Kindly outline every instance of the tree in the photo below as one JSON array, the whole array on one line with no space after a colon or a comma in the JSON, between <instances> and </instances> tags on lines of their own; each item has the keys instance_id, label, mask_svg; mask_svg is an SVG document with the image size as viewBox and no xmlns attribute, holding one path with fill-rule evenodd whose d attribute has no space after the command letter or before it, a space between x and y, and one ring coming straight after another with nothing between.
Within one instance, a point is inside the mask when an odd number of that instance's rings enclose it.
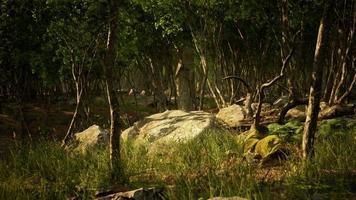
<instances>
[{"instance_id":1,"label":"tree","mask_svg":"<svg viewBox=\"0 0 356 200\"><path fill-rule=\"evenodd\" d=\"M108 101L110 113L110 146L110 165L112 172L112 181L118 181L120 177L119 176L122 172L121 164L120 147L120 141L121 129L119 113L119 103L117 99L114 84L114 78L113 73L115 65L116 45L117 36L118 16L118 2L115 0L108 0L109 13L108 24L108 32L107 37L106 50L103 62L103 66L105 78L106 93Z\"/></svg>"},{"instance_id":2,"label":"tree","mask_svg":"<svg viewBox=\"0 0 356 200\"><path fill-rule=\"evenodd\" d=\"M323 15L320 21L318 35L315 50L313 65L312 79L312 83L310 87L308 107L306 115L306 119L303 132L303 137L302 146L303 156L304 160L306 160L314 155L314 145L315 135L319 110L320 100L322 96L322 89L323 65L324 57L326 53L327 42L327 38L331 25L331 19L332 10L335 0L327 0L324 4L324 8Z\"/></svg>"},{"instance_id":3,"label":"tree","mask_svg":"<svg viewBox=\"0 0 356 200\"><path fill-rule=\"evenodd\" d=\"M97 6L92 2L80 0L81 1L67 2L52 2L47 5L52 9L56 9L53 14L55 17L51 21L47 31L48 36L50 39L47 43L57 46L56 55L56 59L60 60L62 65L61 70L66 74L71 74L73 85L75 86L76 106L75 110L65 136L61 143L63 147L72 137L75 131L80 131L89 126L90 120L90 110L91 88L93 80L93 71L97 73L100 71L95 69L100 39L102 35L99 28L93 28L92 15L93 10L98 10L97 8L93 9L91 7ZM55 12L60 12L60 15Z\"/></svg>"}]
</instances>

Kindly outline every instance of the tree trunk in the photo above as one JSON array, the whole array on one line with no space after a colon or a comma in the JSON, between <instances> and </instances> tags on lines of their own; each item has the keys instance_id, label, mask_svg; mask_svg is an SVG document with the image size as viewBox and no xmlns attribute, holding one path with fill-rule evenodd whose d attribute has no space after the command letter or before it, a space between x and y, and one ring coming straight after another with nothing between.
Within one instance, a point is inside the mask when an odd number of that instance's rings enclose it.
<instances>
[{"instance_id":1,"label":"tree trunk","mask_svg":"<svg viewBox=\"0 0 356 200\"><path fill-rule=\"evenodd\" d=\"M175 74L176 78L177 95L178 99L178 109L184 110L185 111L190 111L194 109L194 98L195 90L194 86L195 86L193 78L191 68L192 70L193 61L194 57L192 49L185 48L179 50L178 54L180 54L179 58L178 63L177 69Z\"/></svg>"},{"instance_id":2,"label":"tree trunk","mask_svg":"<svg viewBox=\"0 0 356 200\"><path fill-rule=\"evenodd\" d=\"M72 68L71 66L73 80L74 80L76 91L76 107L69 126L66 134L62 141L62 147L63 147L67 144L69 140L73 135L73 130L75 125L78 120L78 113L82 103L81 99L82 99L83 88L84 86L81 82L82 76L81 78L81 73L77 74L75 72L75 68L78 67L74 62L75 62L73 58L75 56L73 55L72 56ZM72 55L73 53L73 51L72 50Z\"/></svg>"},{"instance_id":3,"label":"tree trunk","mask_svg":"<svg viewBox=\"0 0 356 200\"><path fill-rule=\"evenodd\" d=\"M120 138L121 130L119 115L119 103L116 97L115 93L115 89L113 85L114 82L113 71L115 64L115 56L116 52L115 43L117 38L116 36L118 20L118 8L117 1L113 0L109 1L110 10L109 27L107 39L106 53L104 59L103 67L105 75L105 79L106 91L110 112L110 165L112 173L112 181L119 181L120 175L122 172L120 154Z\"/></svg>"},{"instance_id":4,"label":"tree trunk","mask_svg":"<svg viewBox=\"0 0 356 200\"><path fill-rule=\"evenodd\" d=\"M73 136L72 132L74 127L74 125L77 120L78 116L78 112L81 105L81 91L78 95L77 93L77 98L76 107L69 126L67 130L67 132L65 136L62 141L62 145L61 146L63 147L68 143L69 139Z\"/></svg>"},{"instance_id":5,"label":"tree trunk","mask_svg":"<svg viewBox=\"0 0 356 200\"><path fill-rule=\"evenodd\" d=\"M150 58L148 58L148 60L150 67L150 73L152 77L152 84L155 96L156 96L158 101L157 104L157 110L160 112L166 111L167 109L168 101L167 103L167 98L164 92L165 89L162 83L162 79L159 73L162 69L157 68L157 62L152 62L154 61Z\"/></svg>"},{"instance_id":6,"label":"tree trunk","mask_svg":"<svg viewBox=\"0 0 356 200\"><path fill-rule=\"evenodd\" d=\"M201 71L200 76L201 74L201 80L199 86L199 97L198 110L202 110L203 109L203 105L205 93L205 91L207 83L208 76L207 71L207 65L205 55L203 55L201 51L198 48L197 44L195 40L193 40L194 42L195 47L200 59Z\"/></svg>"},{"instance_id":7,"label":"tree trunk","mask_svg":"<svg viewBox=\"0 0 356 200\"><path fill-rule=\"evenodd\" d=\"M314 59L313 64L312 81L310 89L308 107L306 115L306 119L304 127L303 136L302 147L303 155L303 159L306 160L314 155L314 144L315 134L317 126L317 122L319 110L320 100L322 96L322 88L323 66L323 59L325 55L326 48L327 42L327 35L330 28L330 17L332 10L333 5L336 0L328 0L325 5L325 6L322 18L320 22L319 29L315 51Z\"/></svg>"}]
</instances>

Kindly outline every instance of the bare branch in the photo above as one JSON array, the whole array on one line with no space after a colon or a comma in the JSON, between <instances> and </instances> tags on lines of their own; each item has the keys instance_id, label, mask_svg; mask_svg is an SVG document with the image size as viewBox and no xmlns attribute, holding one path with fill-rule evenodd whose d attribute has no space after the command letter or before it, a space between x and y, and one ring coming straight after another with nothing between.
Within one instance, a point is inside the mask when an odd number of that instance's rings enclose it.
<instances>
[{"instance_id":1,"label":"bare branch","mask_svg":"<svg viewBox=\"0 0 356 200\"><path fill-rule=\"evenodd\" d=\"M270 81L266 83L262 84L258 90L258 97L259 97L257 109L256 108L254 123L255 127L258 127L260 123L260 117L262 106L263 101L264 97L264 89L268 88L269 87L279 80L284 77L285 74L284 73L285 69L291 58L294 52L294 47L295 49L294 45L285 59L283 59L282 64L281 70L279 75L274 78ZM293 37L293 41L292 42L294 43L297 36L300 32L300 30L296 32Z\"/></svg>"},{"instance_id":2,"label":"bare branch","mask_svg":"<svg viewBox=\"0 0 356 200\"><path fill-rule=\"evenodd\" d=\"M336 103L339 104L343 102L345 98L349 96L351 93L354 86L356 82L356 72L353 77L353 79L349 87L344 93L337 101Z\"/></svg>"},{"instance_id":3,"label":"bare branch","mask_svg":"<svg viewBox=\"0 0 356 200\"><path fill-rule=\"evenodd\" d=\"M251 88L250 86L245 80L238 76L230 75L232 76L227 76L221 79L224 80L231 79L235 79L241 81L246 88L247 88L249 92L251 92Z\"/></svg>"}]
</instances>

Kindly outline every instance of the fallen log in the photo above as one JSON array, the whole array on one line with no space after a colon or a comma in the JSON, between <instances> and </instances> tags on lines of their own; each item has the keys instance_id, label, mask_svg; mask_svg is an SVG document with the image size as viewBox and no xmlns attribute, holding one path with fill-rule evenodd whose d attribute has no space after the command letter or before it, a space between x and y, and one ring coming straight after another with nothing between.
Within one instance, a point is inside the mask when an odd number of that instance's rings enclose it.
<instances>
[{"instance_id":1,"label":"fallen log","mask_svg":"<svg viewBox=\"0 0 356 200\"><path fill-rule=\"evenodd\" d=\"M355 115L356 109L356 105L352 104L353 105L334 105L330 107L328 107L324 109L319 113L318 120L329 119L344 116L351 115Z\"/></svg>"}]
</instances>

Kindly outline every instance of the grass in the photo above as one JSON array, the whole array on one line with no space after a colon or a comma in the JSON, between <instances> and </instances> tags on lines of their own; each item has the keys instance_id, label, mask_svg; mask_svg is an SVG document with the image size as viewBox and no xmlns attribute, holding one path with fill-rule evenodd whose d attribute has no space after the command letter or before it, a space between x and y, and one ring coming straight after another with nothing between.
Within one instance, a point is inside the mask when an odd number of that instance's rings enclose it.
<instances>
[{"instance_id":1,"label":"grass","mask_svg":"<svg viewBox=\"0 0 356 200\"><path fill-rule=\"evenodd\" d=\"M5 154L1 155L0 176L0 199L66 199L72 197L79 197L83 199L91 199L98 188L107 187L108 179L108 160L105 152L97 152L84 155L71 155L62 150L59 143L45 141L41 141L31 145L27 144L19 144L13 147Z\"/></svg>"},{"instance_id":2,"label":"grass","mask_svg":"<svg viewBox=\"0 0 356 200\"><path fill-rule=\"evenodd\" d=\"M126 162L127 175L135 179L131 181L137 180L138 185L142 184L144 177L148 177L146 184L151 184L160 183L164 185L170 185L169 194L169 199L196 199L225 194L232 195L238 191L239 195L249 196L254 195L257 188L256 184L248 174L251 169L249 166L237 164L237 162L242 153L241 145L235 141L234 135L224 132L214 130L208 132L192 141L187 143L168 147L170 149L160 148L160 151L165 153L158 155L152 156L147 149L141 148L137 151L133 148L128 148L123 152Z\"/></svg>"},{"instance_id":3,"label":"grass","mask_svg":"<svg viewBox=\"0 0 356 200\"><path fill-rule=\"evenodd\" d=\"M227 131L213 130L208 131L203 135L185 144L176 144L168 147L162 146L158 148L159 152L153 153L147 148L129 143L122 143L122 155L127 187L134 188L149 186L165 187L168 199L205 199L215 196L239 196L251 199L309 199L313 198L340 199L350 199L356 197L356 133L353 126L331 126L327 128L321 128L315 144L315 156L311 161L304 165L301 161L298 148L292 154L289 159L278 165L261 167L257 165L249 165L242 161L242 145L236 139L236 134ZM96 191L105 188L109 188L109 182L108 155L106 150L92 152L85 155L76 155L63 151L56 142L46 141L41 141L31 145L19 143L0 155L0 199L66 199L72 197L76 197L80 199L92 199Z\"/></svg>"},{"instance_id":4,"label":"grass","mask_svg":"<svg viewBox=\"0 0 356 200\"><path fill-rule=\"evenodd\" d=\"M346 129L342 128L338 130L327 130L333 132L326 133L324 129L320 129L315 145L315 156L306 166L299 166L301 170L297 170L289 176L286 182L288 186L294 188L289 190L290 195L300 198L309 198L315 194L322 195L322 194L328 198L326 199L352 199L356 198L356 132L354 127L351 129Z\"/></svg>"}]
</instances>

